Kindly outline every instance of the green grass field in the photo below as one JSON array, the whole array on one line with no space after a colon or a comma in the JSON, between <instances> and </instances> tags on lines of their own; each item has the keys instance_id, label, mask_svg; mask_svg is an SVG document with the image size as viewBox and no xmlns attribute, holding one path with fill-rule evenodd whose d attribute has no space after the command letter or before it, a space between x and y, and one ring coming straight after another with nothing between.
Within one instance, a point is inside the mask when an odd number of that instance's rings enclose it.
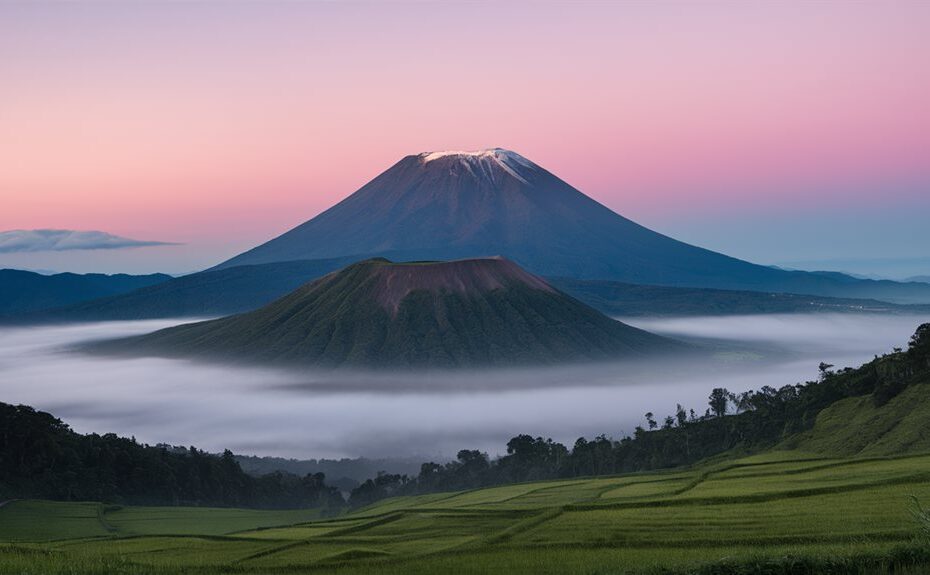
<instances>
[{"instance_id":1,"label":"green grass field","mask_svg":"<svg viewBox=\"0 0 930 575\"><path fill-rule=\"evenodd\" d=\"M471 491L391 499L337 518L318 518L313 511L260 511L229 509L121 507L98 504L15 501L0 509L0 573L44 574L175 573L591 573L885 573L894 562L895 573L923 573L930 570L930 543L920 540L910 509L911 494L930 503L930 455L864 459L835 459L787 450L692 469L602 478L529 483Z\"/></svg>"}]
</instances>

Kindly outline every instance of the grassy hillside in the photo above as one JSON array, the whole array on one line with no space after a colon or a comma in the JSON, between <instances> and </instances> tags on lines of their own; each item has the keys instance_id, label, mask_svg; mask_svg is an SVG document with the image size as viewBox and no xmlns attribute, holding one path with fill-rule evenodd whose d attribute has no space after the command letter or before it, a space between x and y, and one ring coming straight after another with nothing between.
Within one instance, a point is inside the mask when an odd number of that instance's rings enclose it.
<instances>
[{"instance_id":1,"label":"grassy hillside","mask_svg":"<svg viewBox=\"0 0 930 575\"><path fill-rule=\"evenodd\" d=\"M686 349L685 346L613 320L557 290L507 260L491 259L397 264L382 259L359 262L302 287L256 311L222 319L174 327L148 335L95 345L101 351L208 358L281 364L371 367L448 367L509 365L619 359Z\"/></svg>"},{"instance_id":2,"label":"grassy hillside","mask_svg":"<svg viewBox=\"0 0 930 575\"><path fill-rule=\"evenodd\" d=\"M835 403L818 415L814 428L789 440L785 445L803 449L811 452L841 456L859 455L868 456L895 455L921 451L930 452L930 377L923 377L919 384L911 385L884 405L877 406L873 395L845 399Z\"/></svg>"},{"instance_id":3,"label":"grassy hillside","mask_svg":"<svg viewBox=\"0 0 930 575\"><path fill-rule=\"evenodd\" d=\"M578 477L679 467L738 453L759 453L779 446L805 448L829 454L880 454L909 452L924 448L924 417L930 407L924 401L926 383L930 376L930 323L919 326L907 347L877 358L856 369L846 368L834 372L831 365L821 364L821 377L816 381L735 392L722 388L711 389L705 413L680 404L666 417L645 414L649 430L637 426L630 435L617 439L604 436L577 439L571 446L524 434L512 438L506 445L506 454L491 460L479 450L460 450L454 462L424 464L415 478L386 474L365 482L352 491L349 503L353 506L366 505L389 496L419 494L535 480Z\"/></svg>"},{"instance_id":4,"label":"grassy hillside","mask_svg":"<svg viewBox=\"0 0 930 575\"><path fill-rule=\"evenodd\" d=\"M897 573L920 573L930 565L930 551L919 540L908 502L911 494L930 501L930 455L869 459L837 459L792 450L695 468L656 473L518 484L478 490L391 499L332 520L311 520L307 512L272 512L183 508L177 509L107 507L88 503L12 502L0 511L0 572L43 573L410 573L705 573L885 573L894 564Z\"/></svg>"},{"instance_id":5,"label":"grassy hillside","mask_svg":"<svg viewBox=\"0 0 930 575\"><path fill-rule=\"evenodd\" d=\"M0 510L0 541L13 542L44 540L60 540L89 537L124 537L170 533L177 535L221 535L237 529L251 529L310 520L319 518L319 511L308 509L267 511L263 510L197 507L128 507L90 502L56 502L37 500L12 501Z\"/></svg>"},{"instance_id":6,"label":"grassy hillside","mask_svg":"<svg viewBox=\"0 0 930 575\"><path fill-rule=\"evenodd\" d=\"M869 393L858 394L835 401L819 412L811 428L788 438L784 445L790 448L800 448L811 452L838 455L893 455L926 451L930 451L930 430L927 425L930 420L930 323L920 326L909 343L908 349L879 357L856 370L846 370L829 378L874 383Z\"/></svg>"}]
</instances>

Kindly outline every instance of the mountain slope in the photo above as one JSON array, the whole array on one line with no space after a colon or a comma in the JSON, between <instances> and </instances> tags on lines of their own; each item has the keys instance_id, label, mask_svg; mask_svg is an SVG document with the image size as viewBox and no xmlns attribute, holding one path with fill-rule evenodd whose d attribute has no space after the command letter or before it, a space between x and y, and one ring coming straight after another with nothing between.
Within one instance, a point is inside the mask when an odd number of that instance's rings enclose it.
<instances>
[{"instance_id":1,"label":"mountain slope","mask_svg":"<svg viewBox=\"0 0 930 575\"><path fill-rule=\"evenodd\" d=\"M288 293L303 284L350 263L350 259L321 260L284 262L266 265L253 265L201 272L171 279L162 283L127 293L72 305L8 318L9 323L23 323L120 320L147 319L173 317L198 317L224 315L253 310Z\"/></svg>"},{"instance_id":2,"label":"mountain slope","mask_svg":"<svg viewBox=\"0 0 930 575\"><path fill-rule=\"evenodd\" d=\"M241 266L195 273L123 294L93 300L59 308L7 316L0 321L9 324L220 316L254 310L325 274L352 263L351 257L323 260L305 260ZM700 315L821 312L878 313L918 313L927 311L930 306L900 305L871 300L744 291L641 285L613 281L545 278L551 285L603 313L612 316L675 315Z\"/></svg>"},{"instance_id":3,"label":"mountain slope","mask_svg":"<svg viewBox=\"0 0 930 575\"><path fill-rule=\"evenodd\" d=\"M137 275L118 274L112 275L63 273L51 275L44 275L28 271L9 269L1 269L0 274L0 315L28 313L44 309L58 307L130 291L162 283L171 279L167 274Z\"/></svg>"},{"instance_id":4,"label":"mountain slope","mask_svg":"<svg viewBox=\"0 0 930 575\"><path fill-rule=\"evenodd\" d=\"M584 280L565 278L547 278L548 283L607 315L628 317L665 315L673 316L728 315L805 313L859 313L914 314L930 312L930 304L894 304L872 299L860 299L781 293L772 293L742 290L730 290L642 285L603 280Z\"/></svg>"},{"instance_id":5,"label":"mountain slope","mask_svg":"<svg viewBox=\"0 0 930 575\"><path fill-rule=\"evenodd\" d=\"M616 280L630 283L749 290L882 299L905 303L930 302L930 285L867 281L836 274L828 275L782 270L750 263L684 243L649 230L613 212L534 163L513 152L495 149L476 152L438 152L407 156L346 199L312 219L270 241L220 264L218 268L292 260L340 257L349 255L382 256L397 259L453 259L501 254L539 275Z\"/></svg>"},{"instance_id":6,"label":"mountain slope","mask_svg":"<svg viewBox=\"0 0 930 575\"><path fill-rule=\"evenodd\" d=\"M150 353L158 355L222 358L264 363L380 367L448 367L509 365L615 359L683 349L681 345L610 319L558 291L505 259L491 259L395 264L383 259L363 261L321 278L256 311L232 317L169 328L148 335L98 344L93 348L109 352Z\"/></svg>"},{"instance_id":7,"label":"mountain slope","mask_svg":"<svg viewBox=\"0 0 930 575\"><path fill-rule=\"evenodd\" d=\"M930 418L930 378L924 377L920 382L911 384L900 395L883 405L877 406L872 395L845 399L837 402L820 413L813 429L791 440L787 445L809 452L835 456L883 456L930 452L930 429L926 426Z\"/></svg>"}]
</instances>

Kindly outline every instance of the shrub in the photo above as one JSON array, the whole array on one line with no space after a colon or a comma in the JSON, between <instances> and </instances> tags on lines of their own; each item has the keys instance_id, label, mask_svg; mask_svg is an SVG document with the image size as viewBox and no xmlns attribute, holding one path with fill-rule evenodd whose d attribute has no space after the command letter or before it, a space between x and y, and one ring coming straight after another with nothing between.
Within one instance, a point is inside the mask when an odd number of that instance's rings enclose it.
<instances>
[{"instance_id":1,"label":"shrub","mask_svg":"<svg viewBox=\"0 0 930 575\"><path fill-rule=\"evenodd\" d=\"M918 498L912 495L912 508L911 512L918 525L919 533L924 538L930 539L930 510L923 508Z\"/></svg>"}]
</instances>

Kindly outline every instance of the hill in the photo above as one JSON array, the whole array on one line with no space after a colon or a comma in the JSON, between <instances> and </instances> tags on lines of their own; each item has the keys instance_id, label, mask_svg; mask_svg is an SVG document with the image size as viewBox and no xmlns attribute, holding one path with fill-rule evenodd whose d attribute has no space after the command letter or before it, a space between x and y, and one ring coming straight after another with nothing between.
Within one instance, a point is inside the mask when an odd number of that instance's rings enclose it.
<instances>
[{"instance_id":1,"label":"hill","mask_svg":"<svg viewBox=\"0 0 930 575\"><path fill-rule=\"evenodd\" d=\"M0 273L0 316L6 315L23 314L128 292L138 289L159 284L170 280L171 276L163 274L136 275L118 274L113 275L64 273L47 275L22 270L2 269Z\"/></svg>"},{"instance_id":2,"label":"hill","mask_svg":"<svg viewBox=\"0 0 930 575\"><path fill-rule=\"evenodd\" d=\"M633 434L616 441L601 435L590 441L580 437L570 449L554 441L522 434L509 440L505 455L493 460L476 450L461 450L456 461L444 464L426 463L416 477L380 476L357 487L350 496L350 505L366 505L393 494L423 494L543 479L598 476L726 461L745 453L775 453L787 448L824 457L851 456L897 456L930 452L930 433L925 429L930 402L930 325L922 324L915 333L906 351L898 350L867 363L857 369L832 370L833 365L821 364L821 378L817 381L736 392L721 388L711 390L705 413L677 404L677 410L662 420L646 414L650 432L638 426ZM662 397L663 402L670 405L675 398Z\"/></svg>"},{"instance_id":3,"label":"hill","mask_svg":"<svg viewBox=\"0 0 930 575\"><path fill-rule=\"evenodd\" d=\"M300 508L343 504L342 496L326 484L322 473L298 476L279 472L255 477L244 472L228 450L221 456L203 452L193 447L150 446L111 433L103 435L76 433L66 424L52 415L26 406L0 403L0 502L13 498L38 497L63 500L103 500L107 502L164 505L204 505L270 508Z\"/></svg>"},{"instance_id":4,"label":"hill","mask_svg":"<svg viewBox=\"0 0 930 575\"><path fill-rule=\"evenodd\" d=\"M877 405L873 395L845 399L837 402L820 413L813 428L785 442L784 447L800 449L812 453L836 456L882 456L926 452L930 452L930 430L926 427L930 417L930 378L924 377L920 385L909 386L886 404Z\"/></svg>"},{"instance_id":5,"label":"hill","mask_svg":"<svg viewBox=\"0 0 930 575\"><path fill-rule=\"evenodd\" d=\"M407 156L338 204L290 231L216 266L220 268L282 261L353 256L367 257L382 256L397 260L443 260L501 255L540 275L587 279L604 279L639 284L745 290L878 299L900 303L930 303L930 284L862 280L839 274L823 274L783 270L749 263L672 239L630 221L588 197L543 168L512 151L493 149L474 152L436 152Z\"/></svg>"},{"instance_id":6,"label":"hill","mask_svg":"<svg viewBox=\"0 0 930 575\"><path fill-rule=\"evenodd\" d=\"M741 290L728 290L642 285L603 280L582 280L567 278L546 278L552 285L607 315L628 317L665 315L678 316L810 313L925 313L930 311L930 304L894 304L873 299L835 298L830 297L783 293L771 293Z\"/></svg>"},{"instance_id":7,"label":"hill","mask_svg":"<svg viewBox=\"0 0 930 575\"><path fill-rule=\"evenodd\" d=\"M915 335L907 352L900 352L879 357L859 369L831 376L835 378L862 378L876 384L872 393L845 398L831 404L819 413L812 428L786 440L783 447L836 456L883 456L930 452L930 429L926 426L930 418L930 324L925 324Z\"/></svg>"},{"instance_id":8,"label":"hill","mask_svg":"<svg viewBox=\"0 0 930 575\"><path fill-rule=\"evenodd\" d=\"M327 479L327 483L348 492L370 477L376 476L379 472L394 474L412 474L419 471L423 459L414 456L372 459L367 457L334 459L312 459L302 460L287 458L236 454L235 459L246 473L258 476L276 472L285 472L300 476L310 474L323 473Z\"/></svg>"},{"instance_id":9,"label":"hill","mask_svg":"<svg viewBox=\"0 0 930 575\"><path fill-rule=\"evenodd\" d=\"M328 366L399 367L437 367L488 366L620 359L679 349L684 346L613 320L551 287L548 283L507 260L494 258L445 262L395 263L379 258L354 264L310 283L258 310L227 318L173 327L143 336L97 344L93 349L134 353L221 358L255 362Z\"/></svg>"},{"instance_id":10,"label":"hill","mask_svg":"<svg viewBox=\"0 0 930 575\"><path fill-rule=\"evenodd\" d=\"M204 271L176 278L126 293L53 309L11 315L0 320L6 323L35 323L221 316L251 311L289 293L300 286L354 262L351 257L323 260L304 260L240 266ZM859 313L915 313L930 309L927 305L902 305L873 300L729 290L641 285L605 280L584 280L560 277L544 278L553 286L601 312L611 316L752 314L757 313L801 313L821 311Z\"/></svg>"},{"instance_id":11,"label":"hill","mask_svg":"<svg viewBox=\"0 0 930 575\"><path fill-rule=\"evenodd\" d=\"M88 301L73 305L12 316L5 319L9 323L27 323L126 320L181 317L199 317L225 315L253 310L290 292L307 282L346 265L353 260L347 259L283 262L266 265L255 265L201 272L167 280L161 283L118 295Z\"/></svg>"}]
</instances>

